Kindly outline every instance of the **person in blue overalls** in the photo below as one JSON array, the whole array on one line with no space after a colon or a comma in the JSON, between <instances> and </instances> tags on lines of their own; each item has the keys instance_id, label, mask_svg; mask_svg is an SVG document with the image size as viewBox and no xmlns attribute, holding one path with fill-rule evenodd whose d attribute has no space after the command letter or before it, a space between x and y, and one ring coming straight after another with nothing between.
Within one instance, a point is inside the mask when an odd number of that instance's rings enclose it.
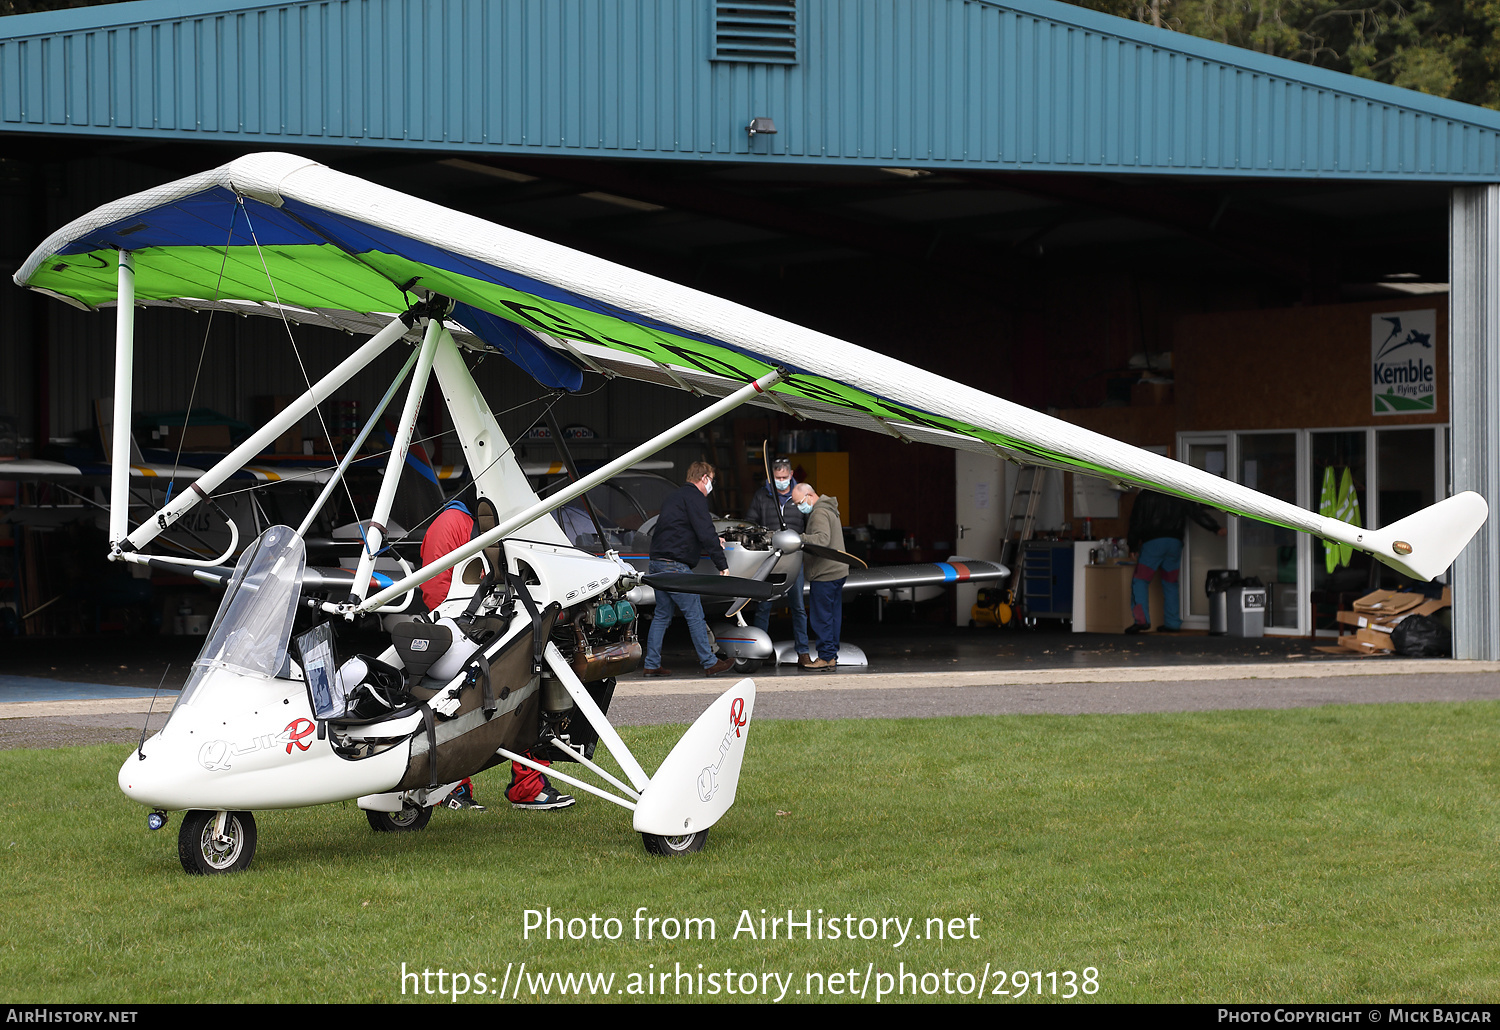
<instances>
[{"instance_id":1,"label":"person in blue overalls","mask_svg":"<svg viewBox=\"0 0 1500 1030\"><path fill-rule=\"evenodd\" d=\"M1179 577L1184 534L1189 517L1209 531L1222 536L1228 532L1197 503L1143 489L1136 499L1130 515L1127 545L1137 563L1131 589L1133 624L1124 632L1139 633L1150 629L1149 600L1149 585L1159 572L1163 586L1164 621L1157 631L1173 633L1181 630Z\"/></svg>"}]
</instances>

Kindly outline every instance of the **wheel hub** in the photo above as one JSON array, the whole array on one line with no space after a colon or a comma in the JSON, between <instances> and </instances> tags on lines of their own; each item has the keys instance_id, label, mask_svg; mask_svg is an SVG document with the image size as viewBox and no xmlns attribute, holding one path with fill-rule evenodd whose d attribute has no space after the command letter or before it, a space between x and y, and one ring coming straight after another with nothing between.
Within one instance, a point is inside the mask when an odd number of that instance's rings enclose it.
<instances>
[{"instance_id":1,"label":"wheel hub","mask_svg":"<svg viewBox=\"0 0 1500 1030\"><path fill-rule=\"evenodd\" d=\"M233 820L226 824L225 831L222 835L215 833L211 822L206 826L202 838L201 852L206 862L215 867L224 867L233 864L237 858L240 850L240 841L238 821Z\"/></svg>"}]
</instances>

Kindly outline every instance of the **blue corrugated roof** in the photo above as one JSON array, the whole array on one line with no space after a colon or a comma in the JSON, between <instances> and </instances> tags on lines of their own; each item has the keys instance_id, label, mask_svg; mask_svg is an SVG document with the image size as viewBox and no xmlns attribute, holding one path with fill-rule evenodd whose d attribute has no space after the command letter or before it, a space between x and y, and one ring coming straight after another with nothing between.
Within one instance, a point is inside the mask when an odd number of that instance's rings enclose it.
<instances>
[{"instance_id":1,"label":"blue corrugated roof","mask_svg":"<svg viewBox=\"0 0 1500 1030\"><path fill-rule=\"evenodd\" d=\"M234 6L211 0L143 0L139 2L0 18L0 129L11 131L234 141L270 147L333 144L481 153L862 164L978 169L1468 182L1500 181L1500 114L1046 0L802 0L797 64L759 64L712 60L712 0L336 0ZM744 127L757 115L775 120L777 135L748 137Z\"/></svg>"}]
</instances>

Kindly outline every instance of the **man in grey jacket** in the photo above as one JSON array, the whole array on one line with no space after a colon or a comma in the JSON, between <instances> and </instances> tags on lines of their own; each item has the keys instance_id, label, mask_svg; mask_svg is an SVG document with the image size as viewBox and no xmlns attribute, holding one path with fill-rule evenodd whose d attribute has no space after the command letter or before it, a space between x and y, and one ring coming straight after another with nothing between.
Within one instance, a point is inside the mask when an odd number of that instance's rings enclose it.
<instances>
[{"instance_id":1,"label":"man in grey jacket","mask_svg":"<svg viewBox=\"0 0 1500 1030\"><path fill-rule=\"evenodd\" d=\"M816 671L831 672L836 668L842 621L843 589L850 565L831 559L804 553L804 571L809 587L809 629L818 640L818 658L804 667ZM836 497L818 495L810 484L804 483L793 488L793 500L806 518L806 528L802 535L803 542L844 551L841 518Z\"/></svg>"}]
</instances>

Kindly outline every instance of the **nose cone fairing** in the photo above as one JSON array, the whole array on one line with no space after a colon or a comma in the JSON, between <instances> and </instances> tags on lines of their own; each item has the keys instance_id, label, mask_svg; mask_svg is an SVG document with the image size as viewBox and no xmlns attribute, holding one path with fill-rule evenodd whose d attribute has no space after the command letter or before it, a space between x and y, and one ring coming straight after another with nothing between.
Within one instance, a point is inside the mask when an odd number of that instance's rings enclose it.
<instances>
[{"instance_id":1,"label":"nose cone fairing","mask_svg":"<svg viewBox=\"0 0 1500 1030\"><path fill-rule=\"evenodd\" d=\"M118 774L119 787L132 801L163 810L206 809L276 809L321 804L389 790L400 778L407 762L409 747L401 746L359 761L348 761L334 754L327 739L319 741L303 684L220 669L210 671L189 704L178 703L165 727L126 759Z\"/></svg>"}]
</instances>

